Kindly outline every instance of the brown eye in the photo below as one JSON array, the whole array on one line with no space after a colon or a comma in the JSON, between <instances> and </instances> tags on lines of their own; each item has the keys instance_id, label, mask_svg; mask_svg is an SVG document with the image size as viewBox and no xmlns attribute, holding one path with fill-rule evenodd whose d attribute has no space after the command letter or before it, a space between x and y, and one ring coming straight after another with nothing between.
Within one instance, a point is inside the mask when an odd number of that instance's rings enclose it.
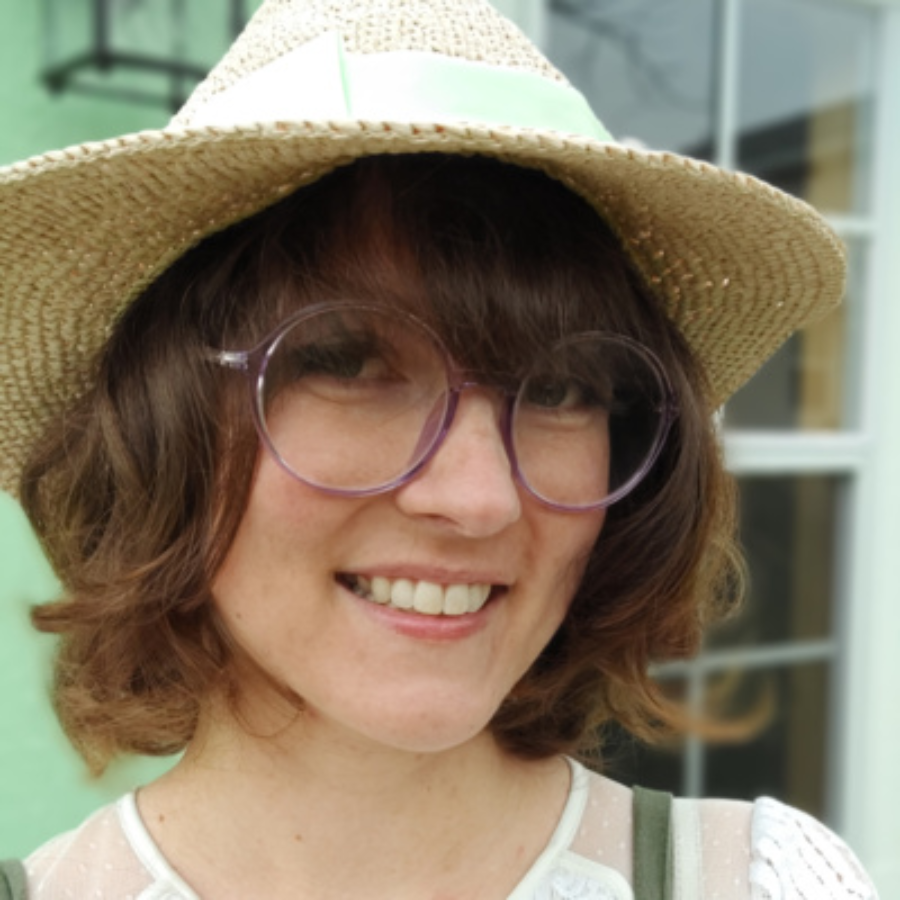
<instances>
[{"instance_id":1,"label":"brown eye","mask_svg":"<svg viewBox=\"0 0 900 900\"><path fill-rule=\"evenodd\" d=\"M537 378L529 382L524 390L524 402L540 407L553 408L563 405L570 396L571 392L571 384L559 379L545 378Z\"/></svg>"}]
</instances>

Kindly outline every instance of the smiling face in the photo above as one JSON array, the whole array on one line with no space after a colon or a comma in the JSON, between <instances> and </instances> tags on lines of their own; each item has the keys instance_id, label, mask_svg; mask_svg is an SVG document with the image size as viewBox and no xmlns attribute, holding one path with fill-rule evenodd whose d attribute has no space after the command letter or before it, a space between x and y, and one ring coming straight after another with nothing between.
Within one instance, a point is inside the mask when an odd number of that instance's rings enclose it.
<instances>
[{"instance_id":1,"label":"smiling face","mask_svg":"<svg viewBox=\"0 0 900 900\"><path fill-rule=\"evenodd\" d=\"M262 454L242 524L213 586L218 609L233 638L261 669L302 700L306 722L345 729L379 743L415 751L441 750L460 744L483 730L504 698L546 645L565 615L585 559L600 530L603 513L561 514L543 507L514 483L497 424L497 407L487 392L464 397L447 441L418 478L392 493L359 499L336 498L306 486L286 474L268 454ZM248 702L271 687L262 680L248 689Z\"/></svg>"},{"instance_id":2,"label":"smiling face","mask_svg":"<svg viewBox=\"0 0 900 900\"><path fill-rule=\"evenodd\" d=\"M605 519L603 511L561 512L541 503L515 479L501 432L501 392L469 385L462 393L447 437L416 477L386 493L352 498L331 495L291 477L268 451L259 453L239 527L212 586L218 612L233 640L266 677L251 678L240 668L240 689L248 700L285 692L299 699L303 722L329 724L392 746L421 750L451 747L480 733L562 624ZM248 349L309 304L353 302L395 308L419 319L435 333L457 369L482 385L508 386L550 346L574 333L605 330L638 338L634 315L621 300L630 296L621 254L591 237L581 248L579 235L598 230L596 214L544 176L483 161L429 161L416 158L362 164L314 187L280 215L228 279L233 314L219 346ZM327 441L300 432L279 397L267 409L272 440L289 453L302 446L300 466L319 483L331 484L332 458ZM545 460L517 436L517 450L527 454L527 471L573 506L584 499L568 490L572 466ZM311 355L304 343L300 371L324 379L320 347ZM378 429L369 428L372 451L361 463L382 473ZM541 407L560 403L532 390ZM317 403L332 392L315 391ZM257 714L266 704L247 703Z\"/></svg>"}]
</instances>

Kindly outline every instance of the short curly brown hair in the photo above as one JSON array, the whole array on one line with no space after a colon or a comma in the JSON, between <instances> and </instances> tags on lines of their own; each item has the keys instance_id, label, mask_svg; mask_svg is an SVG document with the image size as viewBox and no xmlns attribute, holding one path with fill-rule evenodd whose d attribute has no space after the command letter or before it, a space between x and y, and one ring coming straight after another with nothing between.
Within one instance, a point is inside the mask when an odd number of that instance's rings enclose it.
<instances>
[{"instance_id":1,"label":"short curly brown hair","mask_svg":"<svg viewBox=\"0 0 900 900\"><path fill-rule=\"evenodd\" d=\"M663 362L678 398L679 415L655 468L634 492L611 508L568 613L555 636L497 712L490 726L499 743L522 758L584 752L595 744L600 726L614 720L644 740L679 726L682 714L647 673L652 662L695 654L704 628L732 602L741 564L732 540L735 508L734 484L724 470L703 373L676 328L634 271L613 232L587 203L544 174L489 159L430 155L367 158L335 172L254 217L207 238L164 273L123 313L96 364L94 387L53 424L33 451L21 482L22 502L65 588L64 597L32 611L37 629L61 636L55 667L55 705L64 729L95 772L120 753L170 754L187 745L211 690L234 689L235 650L214 609L210 587L241 519L259 447L241 378L209 363L209 347L249 347L290 311L318 299L361 297L408 305L433 326L460 363L487 373L526 359L550 339L573 331L599 329L626 335L651 348Z\"/></svg>"}]
</instances>

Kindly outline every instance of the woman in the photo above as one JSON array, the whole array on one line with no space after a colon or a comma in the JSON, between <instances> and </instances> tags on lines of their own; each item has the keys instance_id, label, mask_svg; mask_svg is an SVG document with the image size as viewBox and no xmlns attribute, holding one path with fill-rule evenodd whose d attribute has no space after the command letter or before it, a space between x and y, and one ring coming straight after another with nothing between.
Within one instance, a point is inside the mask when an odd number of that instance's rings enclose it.
<instances>
[{"instance_id":1,"label":"woman","mask_svg":"<svg viewBox=\"0 0 900 900\"><path fill-rule=\"evenodd\" d=\"M4 309L13 378L3 379L5 485L15 485L66 589L65 598L34 611L37 628L60 636L55 702L69 736L96 772L118 753L185 754L168 774L35 852L24 866L30 896L512 898L876 896L850 851L818 823L773 801L674 803L638 795L573 763L613 720L647 740L685 723L646 674L649 663L695 653L703 627L726 611L741 571L731 540L734 497L719 456L710 414L796 326L840 298L843 267L838 243L812 210L756 182L674 157L634 153L609 142L581 100L511 26L480 2L332 4L270 0L168 130L46 158L6 171L2 236L13 252Z\"/></svg>"}]
</instances>

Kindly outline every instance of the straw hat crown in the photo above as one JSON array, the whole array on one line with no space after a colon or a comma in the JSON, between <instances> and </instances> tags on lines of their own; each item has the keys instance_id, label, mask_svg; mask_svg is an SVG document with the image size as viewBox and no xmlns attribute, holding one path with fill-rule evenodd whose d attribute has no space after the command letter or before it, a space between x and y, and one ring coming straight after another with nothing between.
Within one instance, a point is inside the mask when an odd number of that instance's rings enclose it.
<instances>
[{"instance_id":1,"label":"straw hat crown","mask_svg":"<svg viewBox=\"0 0 900 900\"><path fill-rule=\"evenodd\" d=\"M327 33L340 35L348 52L364 55L400 51L418 51L526 71L563 83L569 83L512 23L499 14L486 0L374 0L356 3L345 0L267 0L261 7L229 51L197 88L170 124L174 127L190 127L194 116L210 98L283 55Z\"/></svg>"}]
</instances>

